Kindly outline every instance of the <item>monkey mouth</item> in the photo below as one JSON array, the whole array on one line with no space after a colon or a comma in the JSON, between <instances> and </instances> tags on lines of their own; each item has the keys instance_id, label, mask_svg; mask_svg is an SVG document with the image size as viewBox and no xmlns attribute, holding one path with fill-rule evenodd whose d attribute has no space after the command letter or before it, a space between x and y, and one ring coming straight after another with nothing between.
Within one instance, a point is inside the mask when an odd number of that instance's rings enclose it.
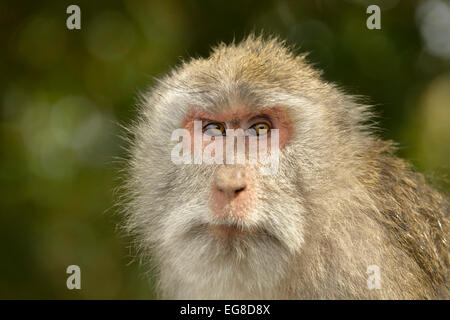
<instances>
[{"instance_id":1,"label":"monkey mouth","mask_svg":"<svg viewBox=\"0 0 450 320\"><path fill-rule=\"evenodd\" d=\"M228 249L248 247L254 245L254 248L260 248L259 244L263 244L279 248L281 250L286 248L285 242L274 232L262 224L256 225L246 225L242 223L233 222L229 221L225 222L220 221L208 222L204 221L191 226L187 232L183 236L187 240L210 239L214 243Z\"/></svg>"},{"instance_id":2,"label":"monkey mouth","mask_svg":"<svg viewBox=\"0 0 450 320\"><path fill-rule=\"evenodd\" d=\"M253 239L256 240L262 238L269 238L278 241L277 237L264 228L260 226L247 226L240 223L206 223L201 226L203 231L210 235L215 239L219 241L232 242L239 240Z\"/></svg>"},{"instance_id":3,"label":"monkey mouth","mask_svg":"<svg viewBox=\"0 0 450 320\"><path fill-rule=\"evenodd\" d=\"M237 224L207 224L207 231L211 234L216 238L220 240L228 240L243 237L251 234L255 232L251 229L241 226Z\"/></svg>"}]
</instances>

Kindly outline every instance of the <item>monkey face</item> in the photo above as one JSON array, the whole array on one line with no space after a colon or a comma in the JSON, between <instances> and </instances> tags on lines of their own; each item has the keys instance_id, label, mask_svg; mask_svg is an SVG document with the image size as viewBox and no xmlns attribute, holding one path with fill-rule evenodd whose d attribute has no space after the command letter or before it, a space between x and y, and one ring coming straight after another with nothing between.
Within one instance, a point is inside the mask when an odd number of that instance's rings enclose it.
<instances>
[{"instance_id":1,"label":"monkey face","mask_svg":"<svg viewBox=\"0 0 450 320\"><path fill-rule=\"evenodd\" d=\"M236 281L244 283L252 277L266 277L275 283L285 268L284 262L301 249L303 243L304 217L306 209L298 183L301 179L298 171L293 171L291 165L296 159L295 147L291 142L294 132L288 111L281 106L265 107L260 110L239 104L239 108L232 106L223 112L210 111L196 107L189 109L177 124L194 136L194 121L201 121L202 135L211 129L216 136L227 137L227 129L240 129L249 134L244 136L244 163L226 164L227 154L223 154L223 163L200 163L174 164L170 158L170 150L180 141L171 141L168 131L166 143L159 145L157 140L148 139L142 146L140 158L147 165L137 167L141 181L142 198L139 216L134 215L134 226L139 228L143 243L149 245L143 250L152 250L153 254L165 268L170 269L181 277L184 273L210 275L221 273L236 279L236 268L246 270ZM250 163L250 139L255 136L256 126L261 134L267 126L268 151L272 151L272 133L279 129L279 165L276 171L266 175L262 171L264 165L258 161ZM195 148L205 151L212 142L204 141L197 147L192 138L187 148L194 159ZM151 125L164 127L169 125L156 121ZM239 151L235 148L232 153L236 160ZM167 157L161 162L161 154L154 150L160 151ZM222 142L226 151L228 142L225 138ZM260 270L256 275L254 270ZM172 128L177 129L176 123Z\"/></svg>"},{"instance_id":2,"label":"monkey face","mask_svg":"<svg viewBox=\"0 0 450 320\"><path fill-rule=\"evenodd\" d=\"M267 151L272 152L275 145L271 144L275 130L279 139L275 146L284 148L288 143L292 132L292 127L289 119L284 109L275 107L250 114L242 107L238 110L233 109L225 113L217 114L196 110L191 110L183 122L188 130L192 133L192 120L204 119L203 132L208 135L208 130L213 130L214 135L227 136L233 129L241 130L249 134L242 137L244 149L243 154L244 162L240 164L230 163L227 158L229 154L223 154L223 164L216 165L213 172L205 183L207 211L203 216L203 223L204 231L211 235L218 241L224 242L235 246L252 238L271 236L278 239L276 231L272 226L278 221L284 220L272 216L276 211L273 206L281 206L271 197L276 197L276 193L268 194L270 185L275 183L282 176L275 172L271 172L275 177L265 178L260 169L261 164L257 161L249 165L251 137L255 137L254 142L258 143L255 152L262 151L259 144L263 141L262 137L266 138L264 142L268 142ZM227 139L220 142L219 146L226 150L229 143L233 144L233 140ZM204 142L199 147L204 150L208 148L210 141ZM234 161L238 148L234 149L231 155ZM191 150L195 149L196 145L192 144Z\"/></svg>"}]
</instances>

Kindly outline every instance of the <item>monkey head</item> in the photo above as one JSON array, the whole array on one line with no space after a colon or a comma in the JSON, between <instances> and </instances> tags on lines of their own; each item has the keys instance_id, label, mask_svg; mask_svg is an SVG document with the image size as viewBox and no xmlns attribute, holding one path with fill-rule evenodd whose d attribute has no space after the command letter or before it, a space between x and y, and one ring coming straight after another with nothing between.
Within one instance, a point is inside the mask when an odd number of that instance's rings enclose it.
<instances>
[{"instance_id":1,"label":"monkey head","mask_svg":"<svg viewBox=\"0 0 450 320\"><path fill-rule=\"evenodd\" d=\"M365 243L366 238L379 239L381 232L372 220L356 213L375 206L359 178L367 165L367 153L376 140L370 132L370 110L321 78L320 73L309 66L303 55L296 55L277 39L266 40L251 36L239 44L219 45L208 58L193 59L173 70L142 96L139 111L139 118L131 129L133 136L129 163L127 229L134 234L140 252L153 258L159 273L159 288L165 297L242 297L288 297L289 285L275 295L273 288L281 286L287 274L298 268L311 271L309 276L302 276L306 287L330 264L361 263L360 274L364 273L367 266L352 257L352 251L372 250L374 259L382 263L375 244ZM259 141L266 141L268 154L276 154L276 165L269 174L263 170L268 164L249 160L252 154L263 149ZM332 246L342 253L337 256L327 254ZM204 155L210 153L214 161L205 161ZM173 160L180 150L184 152L181 159ZM182 142L174 132L184 132ZM353 227L351 238L347 225ZM240 162L233 162L238 156L242 156ZM375 174L364 179L377 179ZM328 241L336 237L336 245Z\"/></svg>"}]
</instances>

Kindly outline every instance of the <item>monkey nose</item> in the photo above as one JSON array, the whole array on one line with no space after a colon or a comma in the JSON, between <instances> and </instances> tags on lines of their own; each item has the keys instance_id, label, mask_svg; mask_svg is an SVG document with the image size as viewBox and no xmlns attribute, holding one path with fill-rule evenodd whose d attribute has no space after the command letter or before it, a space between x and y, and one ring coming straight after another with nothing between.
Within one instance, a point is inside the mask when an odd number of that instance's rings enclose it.
<instances>
[{"instance_id":1,"label":"monkey nose","mask_svg":"<svg viewBox=\"0 0 450 320\"><path fill-rule=\"evenodd\" d=\"M222 192L228 196L233 198L246 189L247 185L245 174L245 170L243 166L221 166L217 171L215 177L215 186L218 191Z\"/></svg>"}]
</instances>

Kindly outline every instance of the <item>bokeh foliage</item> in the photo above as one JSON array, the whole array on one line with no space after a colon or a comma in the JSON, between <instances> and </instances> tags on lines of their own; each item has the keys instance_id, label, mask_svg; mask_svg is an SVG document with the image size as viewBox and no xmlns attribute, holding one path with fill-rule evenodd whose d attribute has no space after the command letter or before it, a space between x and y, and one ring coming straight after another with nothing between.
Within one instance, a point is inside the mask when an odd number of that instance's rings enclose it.
<instances>
[{"instance_id":1,"label":"bokeh foliage","mask_svg":"<svg viewBox=\"0 0 450 320\"><path fill-rule=\"evenodd\" d=\"M381 30L367 30L366 25L366 6L380 1L287 1L197 1L191 0L161 1L8 1L0 2L0 106L0 298L63 299L154 298L152 288L137 262L132 262L128 239L119 234L116 227L120 220L113 206L119 166L113 160L124 156L120 124L127 124L134 118L137 94L153 82L152 77L162 75L184 58L208 55L211 45L241 39L252 31L276 34L297 46L299 52L310 51L309 60L324 71L324 79L337 82L348 93L367 96L368 103L376 105L381 136L400 142L399 153L432 178L446 191L450 190L448 182L450 149L450 26L449 2L443 0L411 1L385 0L381 5ZM80 265L82 272L82 290L69 291L66 287L66 267L71 264ZM72 3L81 7L82 30L68 30L66 9Z\"/></svg>"}]
</instances>

